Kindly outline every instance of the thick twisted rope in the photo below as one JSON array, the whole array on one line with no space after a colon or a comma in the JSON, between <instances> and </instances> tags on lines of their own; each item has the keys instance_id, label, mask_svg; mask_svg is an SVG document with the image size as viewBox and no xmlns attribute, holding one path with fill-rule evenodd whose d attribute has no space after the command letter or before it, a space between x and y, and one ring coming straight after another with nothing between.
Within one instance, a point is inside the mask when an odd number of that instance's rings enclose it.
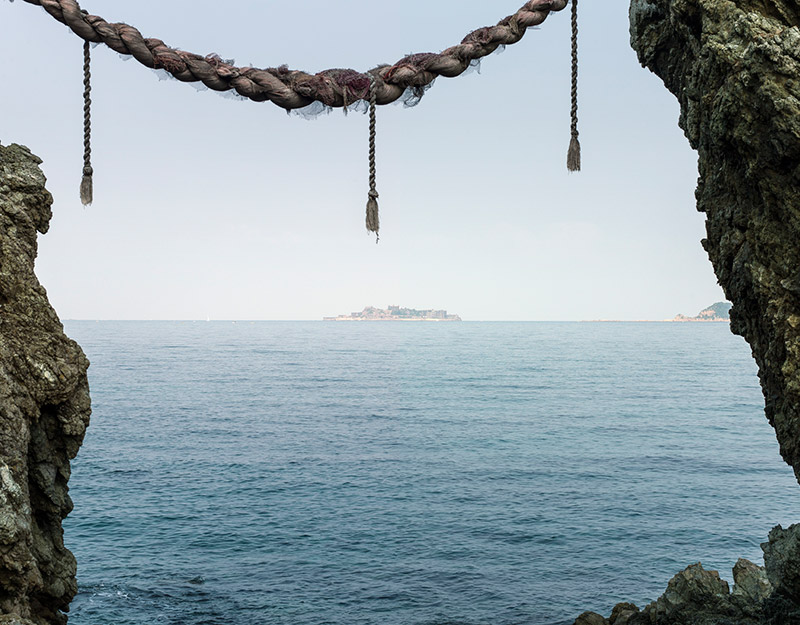
<instances>
[{"instance_id":1,"label":"thick twisted rope","mask_svg":"<svg viewBox=\"0 0 800 625\"><path fill-rule=\"evenodd\" d=\"M571 13L571 27L572 35L571 39L572 55L571 96L571 139L567 159L567 167L570 172L580 171L581 167L581 149L579 140L578 123L578 19L577 11L578 5L578 0L572 0Z\"/></svg>"},{"instance_id":2,"label":"thick twisted rope","mask_svg":"<svg viewBox=\"0 0 800 625\"><path fill-rule=\"evenodd\" d=\"M91 204L93 200L93 169L91 165L91 79L90 63L91 61L90 46L90 42L84 41L84 64L83 66L84 76L84 159L83 174L80 189L80 193L82 204L86 206Z\"/></svg>"},{"instance_id":3,"label":"thick twisted rope","mask_svg":"<svg viewBox=\"0 0 800 625\"><path fill-rule=\"evenodd\" d=\"M467 35L460 44L438 53L412 54L389 66L379 66L364 74L350 69L328 69L313 75L285 67L263 69L235 66L214 55L203 56L171 48L159 39L146 38L135 28L123 23L110 23L98 16L84 14L76 0L23 0L28 3L41 6L54 18L65 25L87 42L103 43L120 54L130 55L148 68L163 69L180 81L189 82L200 81L210 89L218 91L234 90L242 96L258 102L269 101L288 110L302 108L316 101L331 107L341 107L369 98L372 81L374 77L377 105L384 105L396 101L409 89L420 94L437 76L452 77L460 75L475 61L492 53L500 46L519 42L528 28L541 24L551 12L564 9L568 0L529 0L513 15L506 17L495 26L478 29Z\"/></svg>"}]
</instances>

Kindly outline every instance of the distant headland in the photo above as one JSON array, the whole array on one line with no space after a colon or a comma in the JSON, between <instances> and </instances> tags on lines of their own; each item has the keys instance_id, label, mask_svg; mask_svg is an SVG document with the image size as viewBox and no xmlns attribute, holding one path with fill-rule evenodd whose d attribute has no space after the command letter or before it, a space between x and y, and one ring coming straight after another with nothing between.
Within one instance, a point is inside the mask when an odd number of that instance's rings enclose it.
<instances>
[{"instance_id":1,"label":"distant headland","mask_svg":"<svg viewBox=\"0 0 800 625\"><path fill-rule=\"evenodd\" d=\"M645 322L649 323L658 322L730 322L730 311L733 304L726 302L718 302L701 311L694 317L690 317L680 314L671 319L655 320L640 319L634 320L625 320L628 322ZM612 319L600 319L593 321L600 322L619 322L624 320Z\"/></svg>"},{"instance_id":2,"label":"distant headland","mask_svg":"<svg viewBox=\"0 0 800 625\"><path fill-rule=\"evenodd\" d=\"M697 316L693 317L687 317L681 314L677 315L672 321L677 322L730 322L730 312L732 304L725 302L718 302L699 312Z\"/></svg>"},{"instance_id":3,"label":"distant headland","mask_svg":"<svg viewBox=\"0 0 800 625\"><path fill-rule=\"evenodd\" d=\"M324 317L323 321L462 321L458 315L448 314L446 310L435 310L431 309L421 310L389 305L387 309L381 309L370 306L365 308L360 312L354 312L348 315L340 315L336 317Z\"/></svg>"}]
</instances>

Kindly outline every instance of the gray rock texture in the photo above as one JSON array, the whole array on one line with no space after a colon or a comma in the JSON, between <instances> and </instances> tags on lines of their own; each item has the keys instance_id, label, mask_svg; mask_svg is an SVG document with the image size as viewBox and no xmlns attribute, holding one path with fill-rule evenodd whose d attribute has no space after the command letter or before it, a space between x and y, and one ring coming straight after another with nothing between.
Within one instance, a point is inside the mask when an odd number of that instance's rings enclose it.
<instances>
[{"instance_id":1,"label":"gray rock texture","mask_svg":"<svg viewBox=\"0 0 800 625\"><path fill-rule=\"evenodd\" d=\"M732 593L733 597L738 597L745 602L759 602L764 600L772 594L774 589L767 576L766 572L763 567L759 567L753 563L745 559L740 558L737 562L733 569L734 585Z\"/></svg>"},{"instance_id":2,"label":"gray rock texture","mask_svg":"<svg viewBox=\"0 0 800 625\"><path fill-rule=\"evenodd\" d=\"M637 606L631 603L619 603L614 607L611 615L609 619L609 625L629 625L634 618L638 614L639 610Z\"/></svg>"},{"instance_id":3,"label":"gray rock texture","mask_svg":"<svg viewBox=\"0 0 800 625\"><path fill-rule=\"evenodd\" d=\"M687 622L701 610L732 617L736 613L730 603L730 594L728 584L720 578L717 571L706 571L699 562L690 566L673 577L669 582L665 593L654 603L645 608L644 613L654 615L656 621Z\"/></svg>"},{"instance_id":4,"label":"gray rock texture","mask_svg":"<svg viewBox=\"0 0 800 625\"><path fill-rule=\"evenodd\" d=\"M794 525L787 529L778 526L770 532L768 542L761 545L764 552L766 574L774 591L766 600L764 604L766 613L770 618L769 623L785 623L800 624L800 525Z\"/></svg>"},{"instance_id":5,"label":"gray rock texture","mask_svg":"<svg viewBox=\"0 0 800 625\"><path fill-rule=\"evenodd\" d=\"M599 614L592 612L584 612L575 621L574 625L608 625L608 620L603 617Z\"/></svg>"},{"instance_id":6,"label":"gray rock texture","mask_svg":"<svg viewBox=\"0 0 800 625\"><path fill-rule=\"evenodd\" d=\"M0 625L47 625L65 623L68 607L77 590L75 557L64 547L61 523L72 508L67 485L70 474L70 460L75 457L89 422L90 402L86 373L89 363L78 345L64 335L63 328L34 272L38 232L45 233L49 225L52 201L39 166L41 161L22 146L0 146Z\"/></svg>"}]
</instances>

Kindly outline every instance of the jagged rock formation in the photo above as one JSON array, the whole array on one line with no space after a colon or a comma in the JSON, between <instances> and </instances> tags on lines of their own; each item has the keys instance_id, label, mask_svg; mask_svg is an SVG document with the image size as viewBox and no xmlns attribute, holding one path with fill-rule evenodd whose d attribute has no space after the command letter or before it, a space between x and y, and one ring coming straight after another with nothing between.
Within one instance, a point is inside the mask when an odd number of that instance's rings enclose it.
<instances>
[{"instance_id":1,"label":"jagged rock formation","mask_svg":"<svg viewBox=\"0 0 800 625\"><path fill-rule=\"evenodd\" d=\"M90 402L86 372L89 363L78 345L63 334L63 327L34 274L38 232L46 233L51 216L52 197L45 189L45 178L38 166L42 162L22 146L0 146L0 625L48 625L65 623L68 607L77 590L75 557L64 547L61 521L73 509L67 486L70 473L70 460L76 455L89 422Z\"/></svg>"},{"instance_id":2,"label":"jagged rock formation","mask_svg":"<svg viewBox=\"0 0 800 625\"><path fill-rule=\"evenodd\" d=\"M800 621L800 606L797 602L797 594L800 589L800 524L785 530L778 526L770 533L768 542L762 544L766 567L761 567L741 558L733 568L734 588L730 590L727 582L721 579L717 571L706 570L698 563L688 567L670 580L663 595L640 611L635 605L628 603L618 604L608 619L592 612L586 612L575 621L575 625L797 625Z\"/></svg>"},{"instance_id":3,"label":"jagged rock formation","mask_svg":"<svg viewBox=\"0 0 800 625\"><path fill-rule=\"evenodd\" d=\"M678 98L681 108L679 123L699 157L698 209L707 215L707 239L702 241L728 299L733 302L731 329L748 341L758 365L768 419L776 431L782 455L800 481L800 5L794 0L631 0L631 42L642 63L663 79L665 86ZM639 612L627 603L607 620L590 613L581 616L585 621L618 625L707 625L800 624L800 525L787 529L775 528L764 546L766 572L743 560L734 569L735 586L732 593L718 575L695 564L673 578L663 596Z\"/></svg>"}]
</instances>

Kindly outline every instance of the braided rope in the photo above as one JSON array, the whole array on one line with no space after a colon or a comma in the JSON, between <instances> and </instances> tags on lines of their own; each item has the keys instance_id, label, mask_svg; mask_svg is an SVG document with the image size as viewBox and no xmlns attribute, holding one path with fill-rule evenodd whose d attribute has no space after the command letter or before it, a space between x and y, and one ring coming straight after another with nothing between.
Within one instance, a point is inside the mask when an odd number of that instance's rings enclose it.
<instances>
[{"instance_id":1,"label":"braided rope","mask_svg":"<svg viewBox=\"0 0 800 625\"><path fill-rule=\"evenodd\" d=\"M83 175L80 187L80 192L82 204L86 206L91 204L93 200L93 169L91 165L91 62L90 44L89 41L85 41L83 46L84 56L84 63L83 67L84 77L84 153L84 158Z\"/></svg>"},{"instance_id":2,"label":"braided rope","mask_svg":"<svg viewBox=\"0 0 800 625\"><path fill-rule=\"evenodd\" d=\"M389 66L380 66L367 73L346 69L328 69L313 75L285 67L261 69L250 67L237 67L224 61L217 55L202 56L169 47L160 39L146 38L135 28L123 23L109 23L99 16L83 14L77 0L23 0L28 3L41 6L53 17L87 42L103 43L120 54L130 55L148 68L163 69L180 81L191 82L200 81L210 89L218 91L235 90L238 94L258 102L269 101L288 110L302 108L316 101L331 107L341 107L369 97L374 76L377 105L384 105L396 101L409 89L419 94L438 76L453 77L460 75L475 61L493 52L501 45L510 45L520 41L528 28L541 24L551 12L564 9L568 0L529 0L514 14L503 19L495 26L478 29L467 35L460 44L438 53L412 54Z\"/></svg>"},{"instance_id":3,"label":"braided rope","mask_svg":"<svg viewBox=\"0 0 800 625\"><path fill-rule=\"evenodd\" d=\"M572 172L580 171L581 167L581 151L579 139L578 124L578 18L577 10L578 8L578 0L572 0L571 13L571 23L572 65L571 88L571 139L568 152L567 163L568 170Z\"/></svg>"},{"instance_id":4,"label":"braided rope","mask_svg":"<svg viewBox=\"0 0 800 625\"><path fill-rule=\"evenodd\" d=\"M376 244L379 240L379 231L380 225L378 199L379 195L376 186L376 125L377 91L376 86L377 82L373 78L371 82L369 101L369 188L368 199L366 214L366 227L368 231L376 233Z\"/></svg>"}]
</instances>

